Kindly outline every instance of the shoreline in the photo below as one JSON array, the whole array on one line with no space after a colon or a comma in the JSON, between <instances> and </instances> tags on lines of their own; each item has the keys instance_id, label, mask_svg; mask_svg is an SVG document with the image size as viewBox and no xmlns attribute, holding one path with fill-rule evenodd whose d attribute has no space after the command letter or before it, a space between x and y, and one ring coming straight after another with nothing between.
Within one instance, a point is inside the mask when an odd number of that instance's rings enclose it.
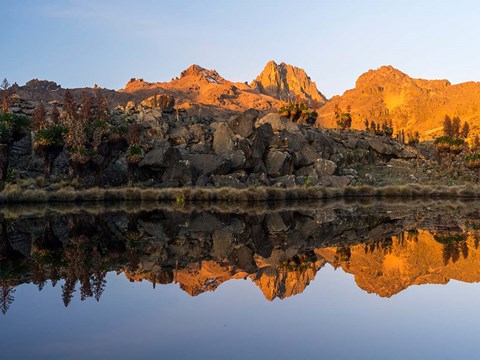
<instances>
[{"instance_id":1,"label":"shoreline","mask_svg":"<svg viewBox=\"0 0 480 360\"><path fill-rule=\"evenodd\" d=\"M44 189L7 189L0 193L0 204L51 203L87 203L91 202L102 203L135 202L172 202L179 204L200 202L251 203L286 201L313 201L343 199L405 199L409 200L422 199L480 199L480 185L424 185L412 184L408 185L378 187L366 186L350 186L338 188L324 187L319 186L283 188L267 187L249 187L240 189L225 187L214 188L208 187L154 188L93 188L74 190L70 189L64 190L49 191Z\"/></svg>"}]
</instances>

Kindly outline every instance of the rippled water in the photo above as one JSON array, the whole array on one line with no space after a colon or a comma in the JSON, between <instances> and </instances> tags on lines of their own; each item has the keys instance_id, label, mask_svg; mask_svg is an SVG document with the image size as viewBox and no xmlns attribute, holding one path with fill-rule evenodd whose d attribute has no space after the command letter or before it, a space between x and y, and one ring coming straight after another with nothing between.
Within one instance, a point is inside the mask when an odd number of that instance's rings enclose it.
<instances>
[{"instance_id":1,"label":"rippled water","mask_svg":"<svg viewBox=\"0 0 480 360\"><path fill-rule=\"evenodd\" d=\"M479 327L478 302L480 291L480 207L473 203L352 203L289 204L243 208L211 206L181 207L137 204L112 208L4 208L1 219L0 272L1 287L0 342L2 358L48 359L123 358L218 359L272 358L283 359L323 358L409 359L473 357L476 352L476 331Z\"/></svg>"}]
</instances>

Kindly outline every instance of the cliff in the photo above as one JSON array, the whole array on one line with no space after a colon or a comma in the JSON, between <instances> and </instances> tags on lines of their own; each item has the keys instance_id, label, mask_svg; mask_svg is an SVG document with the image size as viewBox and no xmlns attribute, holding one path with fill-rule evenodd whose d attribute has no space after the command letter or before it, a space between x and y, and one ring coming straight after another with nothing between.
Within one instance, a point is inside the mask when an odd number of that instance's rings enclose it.
<instances>
[{"instance_id":1,"label":"cliff","mask_svg":"<svg viewBox=\"0 0 480 360\"><path fill-rule=\"evenodd\" d=\"M326 100L325 96L317 89L315 82L313 82L303 69L283 63L278 64L273 61L269 61L266 65L264 69L251 84L252 87L257 89L260 93L265 94L284 101L295 101L297 96L307 100L311 103L315 102L319 105L325 104Z\"/></svg>"}]
</instances>

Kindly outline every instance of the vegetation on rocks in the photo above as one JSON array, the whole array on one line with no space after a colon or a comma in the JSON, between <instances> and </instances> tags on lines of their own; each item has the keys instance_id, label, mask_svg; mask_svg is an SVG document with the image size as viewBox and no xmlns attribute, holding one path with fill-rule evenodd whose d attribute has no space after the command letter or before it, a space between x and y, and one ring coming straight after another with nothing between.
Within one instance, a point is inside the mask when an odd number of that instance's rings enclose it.
<instances>
[{"instance_id":1,"label":"vegetation on rocks","mask_svg":"<svg viewBox=\"0 0 480 360\"><path fill-rule=\"evenodd\" d=\"M336 106L334 110L335 117L336 121L338 127L342 129L347 129L351 128L352 122L351 108L348 105L346 111L342 111L342 109L338 106Z\"/></svg>"},{"instance_id":2,"label":"vegetation on rocks","mask_svg":"<svg viewBox=\"0 0 480 360\"><path fill-rule=\"evenodd\" d=\"M295 122L310 124L314 124L318 115L316 111L317 104L315 102L311 108L306 101L302 101L299 96L296 102L289 102L281 106L278 111L281 116L288 118L292 121Z\"/></svg>"}]
</instances>

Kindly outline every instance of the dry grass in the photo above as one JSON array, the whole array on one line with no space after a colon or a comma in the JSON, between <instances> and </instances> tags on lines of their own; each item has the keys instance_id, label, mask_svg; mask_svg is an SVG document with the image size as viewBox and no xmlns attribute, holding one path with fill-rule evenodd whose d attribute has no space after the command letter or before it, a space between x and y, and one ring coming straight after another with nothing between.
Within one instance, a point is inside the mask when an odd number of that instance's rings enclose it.
<instances>
[{"instance_id":1,"label":"dry grass","mask_svg":"<svg viewBox=\"0 0 480 360\"><path fill-rule=\"evenodd\" d=\"M92 202L176 202L181 204L191 202L206 202L247 203L293 201L338 199L369 198L383 199L387 198L408 199L430 198L435 199L442 198L475 199L480 198L480 186L473 185L457 186L406 185L400 186L371 187L367 186L336 188L314 187L295 187L286 189L273 187L251 187L242 189L226 188L171 188L165 189L117 188L113 189L93 188L78 190L72 186L67 186L57 190L37 189L26 189L14 184L7 187L0 194L0 203L6 204L21 203Z\"/></svg>"}]
</instances>

